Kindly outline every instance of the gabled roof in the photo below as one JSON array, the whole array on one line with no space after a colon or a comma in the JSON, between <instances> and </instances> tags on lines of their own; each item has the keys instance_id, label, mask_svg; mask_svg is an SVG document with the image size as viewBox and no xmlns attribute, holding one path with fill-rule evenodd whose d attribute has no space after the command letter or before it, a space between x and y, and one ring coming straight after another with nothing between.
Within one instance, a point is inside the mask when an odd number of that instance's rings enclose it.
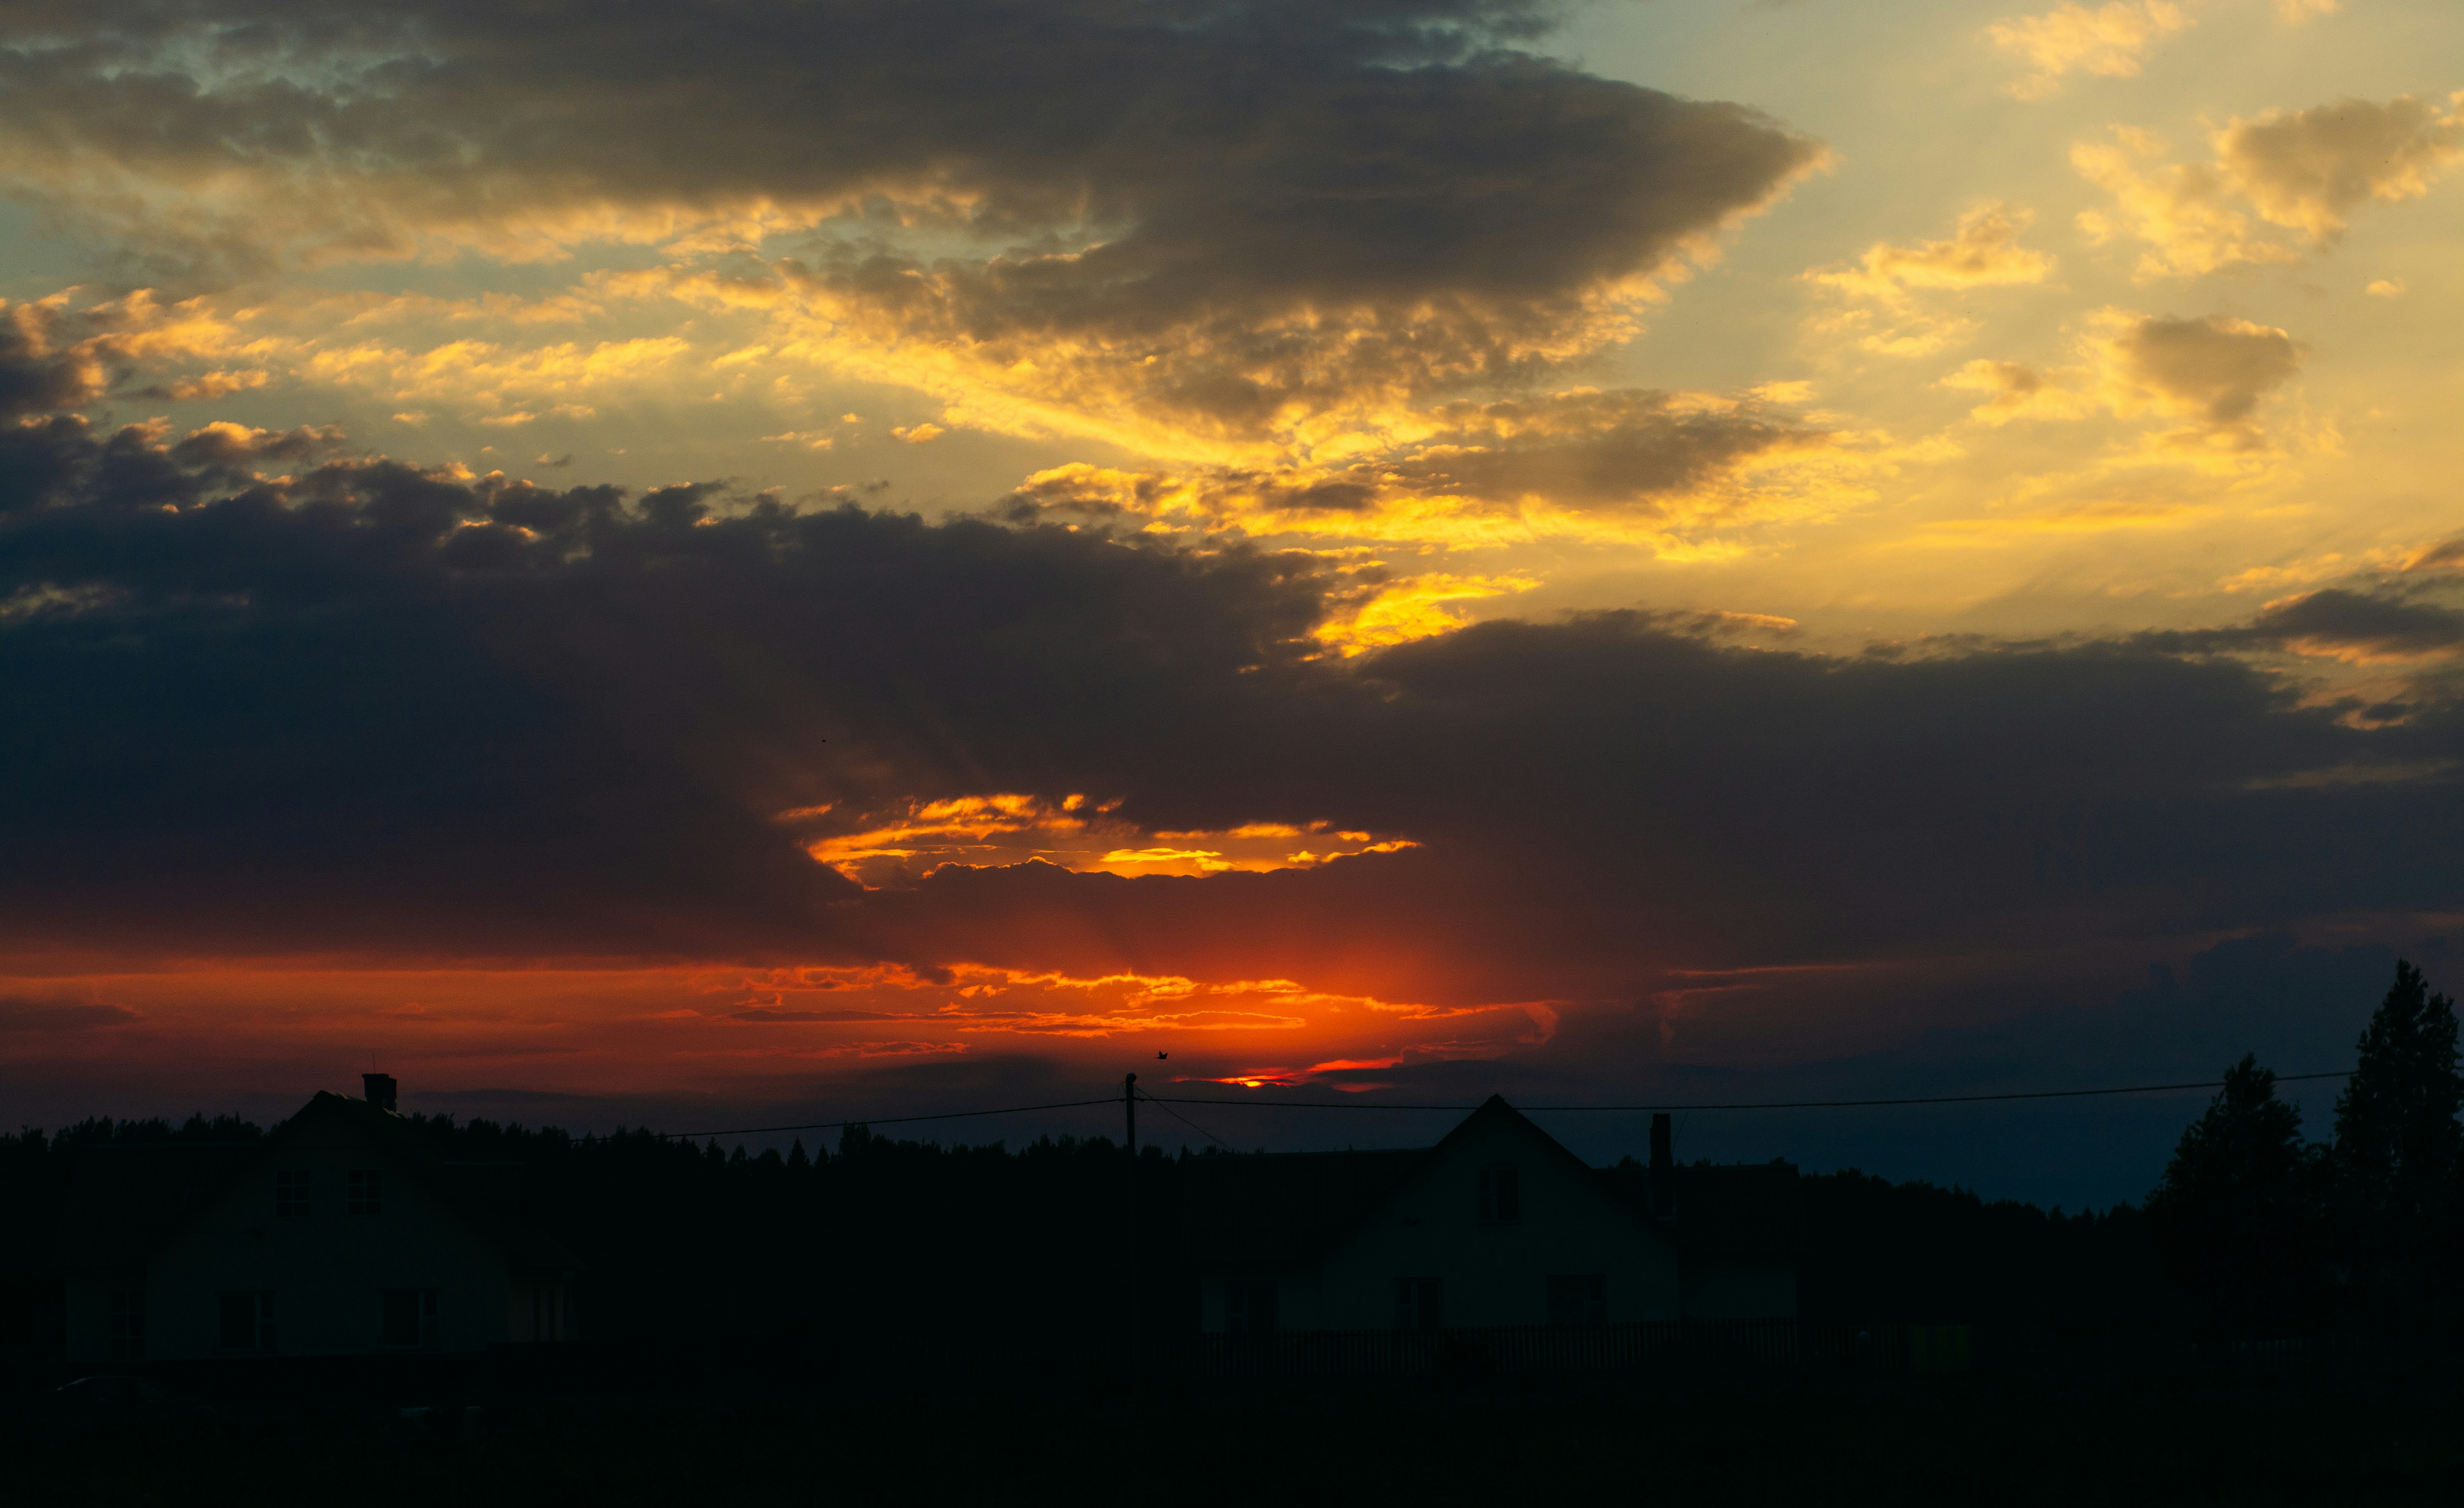
<instances>
[{"instance_id":1,"label":"gabled roof","mask_svg":"<svg viewBox=\"0 0 2464 1508\"><path fill-rule=\"evenodd\" d=\"M71 1270L135 1270L143 1265L144 1253L173 1225L240 1175L262 1151L263 1143L142 1143L103 1142L79 1149L72 1170L60 1228L54 1246L53 1267Z\"/></svg>"},{"instance_id":2,"label":"gabled roof","mask_svg":"<svg viewBox=\"0 0 2464 1508\"><path fill-rule=\"evenodd\" d=\"M258 1143L107 1143L84 1149L74 1167L53 1265L56 1268L131 1270L142 1267L149 1253L232 1186L323 1127L341 1124L374 1144L430 1194L504 1250L512 1262L528 1267L571 1270L581 1265L560 1242L519 1220L517 1183L509 1184L503 1164L451 1164L440 1162L400 1118L359 1099L319 1091L300 1111Z\"/></svg>"},{"instance_id":3,"label":"gabled roof","mask_svg":"<svg viewBox=\"0 0 2464 1508\"><path fill-rule=\"evenodd\" d=\"M1793 1254L1798 1247L1796 1169L1787 1164L1676 1167L1676 1214L1667 1222L1653 1220L1647 1170L1595 1169L1499 1096L1493 1096L1431 1148L1335 1153L1217 1155L1193 1159L1183 1168L1183 1252L1201 1267L1269 1265L1304 1261L1323 1252L1405 1180L1485 1122L1507 1117L1545 1149L1692 1252L1705 1254Z\"/></svg>"},{"instance_id":4,"label":"gabled roof","mask_svg":"<svg viewBox=\"0 0 2464 1508\"><path fill-rule=\"evenodd\" d=\"M1322 1249L1430 1156L1429 1148L1331 1153L1215 1155L1192 1160L1183 1168L1183 1248L1210 1264L1249 1265L1298 1261Z\"/></svg>"}]
</instances>

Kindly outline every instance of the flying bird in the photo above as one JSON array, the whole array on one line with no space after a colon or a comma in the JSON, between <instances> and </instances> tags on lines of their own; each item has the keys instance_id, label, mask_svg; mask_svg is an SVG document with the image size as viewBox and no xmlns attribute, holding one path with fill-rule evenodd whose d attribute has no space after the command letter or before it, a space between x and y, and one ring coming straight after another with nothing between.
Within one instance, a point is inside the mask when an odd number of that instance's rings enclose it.
<instances>
[{"instance_id":1,"label":"flying bird","mask_svg":"<svg viewBox=\"0 0 2464 1508\"><path fill-rule=\"evenodd\" d=\"M1168 1058L1168 1053L1160 1051L1156 1054L1157 1060L1163 1060Z\"/></svg>"}]
</instances>

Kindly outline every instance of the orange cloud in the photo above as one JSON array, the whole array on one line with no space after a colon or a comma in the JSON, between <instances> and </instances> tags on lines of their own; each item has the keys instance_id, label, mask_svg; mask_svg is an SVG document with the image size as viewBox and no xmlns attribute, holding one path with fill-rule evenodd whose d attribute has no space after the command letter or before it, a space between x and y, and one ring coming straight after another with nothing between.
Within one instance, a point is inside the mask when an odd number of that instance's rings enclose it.
<instances>
[{"instance_id":1,"label":"orange cloud","mask_svg":"<svg viewBox=\"0 0 2464 1508\"><path fill-rule=\"evenodd\" d=\"M1312 867L1342 857L1413 848L1409 840L1380 839L1368 832L1333 830L1330 823L1255 823L1221 831L1145 831L1114 814L1118 802L1090 805L1083 793L1051 799L1006 791L913 803L893 813L839 812L829 805L782 812L775 820L800 826L836 817L838 830L809 839L806 852L869 889L910 885L943 865L983 867L1041 861L1081 873L1189 876Z\"/></svg>"}]
</instances>

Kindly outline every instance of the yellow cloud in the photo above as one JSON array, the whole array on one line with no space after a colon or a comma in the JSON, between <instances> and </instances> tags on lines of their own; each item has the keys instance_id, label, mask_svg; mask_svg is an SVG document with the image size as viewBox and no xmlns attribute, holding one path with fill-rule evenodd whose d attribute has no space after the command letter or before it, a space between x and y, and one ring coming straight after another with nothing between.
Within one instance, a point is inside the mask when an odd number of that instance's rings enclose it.
<instances>
[{"instance_id":1,"label":"yellow cloud","mask_svg":"<svg viewBox=\"0 0 2464 1508\"><path fill-rule=\"evenodd\" d=\"M2067 421L2105 412L2118 419L2172 421L2131 436L2101 457L2092 469L2098 476L2147 465L2186 466L2224 476L2268 469L2286 454L2260 424L2262 404L2298 375L2304 350L2284 329L2224 316L2184 319L2108 308L2094 314L2079 341L2080 364L2042 370L2013 361L1973 360L1939 382L1940 387L1988 395L1969 414L1974 421L1997 427L2018 420ZM2299 438L2307 449L2332 451L2339 441L2331 427L2313 426ZM2079 527L2066 513L2061 530Z\"/></svg>"},{"instance_id":2,"label":"yellow cloud","mask_svg":"<svg viewBox=\"0 0 2464 1508\"><path fill-rule=\"evenodd\" d=\"M2074 419L2094 410L2094 399L2020 363L1975 359L1939 382L1942 387L1989 394L1987 401L1970 410L1972 419L1997 426L2020 419Z\"/></svg>"},{"instance_id":3,"label":"yellow cloud","mask_svg":"<svg viewBox=\"0 0 2464 1508\"><path fill-rule=\"evenodd\" d=\"M1006 510L1014 518L1062 516L1134 524L1153 532L1219 533L1303 542L1311 547L1412 545L1460 550L1566 541L1642 546L1666 562L1732 558L1746 546L1720 531L1836 516L1870 502L1877 480L1958 454L1946 438L1904 444L1884 432L1830 432L1775 411L1761 395L1580 389L1485 404L1456 403L1397 415L1394 429L1359 438L1360 457L1340 467L1306 463L1179 470L1108 468L1078 462L1035 473L1014 490Z\"/></svg>"},{"instance_id":4,"label":"yellow cloud","mask_svg":"<svg viewBox=\"0 0 2464 1508\"><path fill-rule=\"evenodd\" d=\"M166 386L165 392L173 401L209 401L265 387L271 376L263 367L239 370L210 370L190 378L178 379Z\"/></svg>"},{"instance_id":5,"label":"yellow cloud","mask_svg":"<svg viewBox=\"0 0 2464 1508\"><path fill-rule=\"evenodd\" d=\"M2249 567L2214 582L2215 589L2229 596L2256 591L2279 591L2290 587L2310 586L2324 581L2351 575L2359 564L2341 552L2332 551L2283 565Z\"/></svg>"},{"instance_id":6,"label":"yellow cloud","mask_svg":"<svg viewBox=\"0 0 2464 1508\"><path fill-rule=\"evenodd\" d=\"M2093 10L2067 0L2048 12L1999 22L1988 28L1986 35L2005 52L2015 55L2034 71L2009 85L2009 93L2025 100L2044 99L2059 91L2066 76L2076 72L2106 78L2136 77L2145 55L2166 38L2189 29L2195 22L2185 6L2163 0L2116 0Z\"/></svg>"},{"instance_id":7,"label":"yellow cloud","mask_svg":"<svg viewBox=\"0 0 2464 1508\"><path fill-rule=\"evenodd\" d=\"M1975 206L1961 216L1952 237L1902 246L1881 241L1870 246L1854 268L1817 270L1804 275L1809 281L1830 286L1851 295L1897 303L1908 289L1956 289L2041 282L2056 264L2052 255L2018 246L2018 236L2034 219L2034 212L1996 201Z\"/></svg>"},{"instance_id":8,"label":"yellow cloud","mask_svg":"<svg viewBox=\"0 0 2464 1508\"><path fill-rule=\"evenodd\" d=\"M179 376L146 390L148 395L186 401L219 397L263 385L271 375L257 366L267 347L201 298L165 305L152 290L140 289L115 299L91 300L82 287L72 286L42 299L13 303L0 299L0 321L8 322L22 356L42 368L46 406L72 410L99 400L118 378L172 371L196 363L215 364L214 369Z\"/></svg>"},{"instance_id":9,"label":"yellow cloud","mask_svg":"<svg viewBox=\"0 0 2464 1508\"><path fill-rule=\"evenodd\" d=\"M514 412L537 413L529 404L564 418L592 418L596 406L580 401L583 394L601 395L636 389L668 378L693 353L689 342L675 336L583 343L561 343L532 348L510 348L491 342L464 339L422 348L368 341L339 347L309 346L295 355L303 375L339 386L365 388L388 398L500 410L496 422L518 423Z\"/></svg>"},{"instance_id":10,"label":"yellow cloud","mask_svg":"<svg viewBox=\"0 0 2464 1508\"><path fill-rule=\"evenodd\" d=\"M2061 507L2003 515L1935 520L1924 523L1899 543L1905 547L1977 547L2013 544L2049 536L2076 536L2183 527L2213 518L2222 510L2213 502L2106 498Z\"/></svg>"},{"instance_id":11,"label":"yellow cloud","mask_svg":"<svg viewBox=\"0 0 2464 1508\"><path fill-rule=\"evenodd\" d=\"M2392 204L2426 195L2446 167L2464 158L2464 93L2451 98L2446 108L2409 96L2384 103L2350 100L2303 111L2268 110L2249 119L2235 118L2211 135L2212 163L2143 166L2165 150L2147 132L2117 126L2109 143L2079 143L2071 153L2075 168L2116 198L2116 215L2088 211L2078 218L2083 233L2101 245L2126 233L2149 244L2135 269L2139 280L2198 276L2239 264L2288 264L2301 260L2302 249L2255 230L2250 216L2229 206L2229 199L2248 204L2261 223L2305 233L2313 249L2328 247L2343 233L2353 212L2368 203Z\"/></svg>"},{"instance_id":12,"label":"yellow cloud","mask_svg":"<svg viewBox=\"0 0 2464 1508\"><path fill-rule=\"evenodd\" d=\"M2299 260L2299 251L2254 233L2248 217L2219 203L2227 188L2222 173L2205 165L2175 165L2143 172L2141 165L2164 152L2162 142L2145 132L2117 126L2109 143L2081 143L2072 148L2071 161L2078 171L2115 197L2119 219L2095 210L2079 214L2078 225L2090 241L2102 246L2128 233L2150 245L2136 265L2136 278L2143 283L2169 277L2194 277L2235 264L2285 264Z\"/></svg>"},{"instance_id":13,"label":"yellow cloud","mask_svg":"<svg viewBox=\"0 0 2464 1508\"><path fill-rule=\"evenodd\" d=\"M1963 213L1951 237L1903 246L1880 241L1869 247L1857 264L1809 270L1801 278L1848 299L1887 310L1887 322L1877 318L1873 307L1851 306L1814 316L1807 322L1813 333L1854 339L1862 349L1906 359L1925 356L1966 341L1979 328L1975 321L1923 312L1910 293L2041 283L2056 263L2051 255L2019 246L2017 236L2034 219L2032 211L1991 201Z\"/></svg>"},{"instance_id":14,"label":"yellow cloud","mask_svg":"<svg viewBox=\"0 0 2464 1508\"><path fill-rule=\"evenodd\" d=\"M1431 573L1384 584L1341 614L1319 626L1313 636L1346 656L1450 632L1464 623L1457 605L1530 590L1542 584L1527 575L1475 576Z\"/></svg>"}]
</instances>

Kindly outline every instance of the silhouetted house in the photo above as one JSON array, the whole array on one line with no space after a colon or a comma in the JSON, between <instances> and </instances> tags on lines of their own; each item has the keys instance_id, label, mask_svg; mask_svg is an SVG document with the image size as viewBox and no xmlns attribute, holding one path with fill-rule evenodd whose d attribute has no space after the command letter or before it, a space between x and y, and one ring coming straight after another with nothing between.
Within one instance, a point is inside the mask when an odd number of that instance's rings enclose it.
<instances>
[{"instance_id":1,"label":"silhouetted house","mask_svg":"<svg viewBox=\"0 0 2464 1508\"><path fill-rule=\"evenodd\" d=\"M572 1335L572 1256L522 1218L519 1164L446 1164L433 1158L393 1112L394 1080L369 1074L364 1100L321 1092L262 1142L230 1145L107 1144L84 1150L74 1169L54 1263L66 1279L67 1359L76 1361L478 1350L495 1342L565 1339Z\"/></svg>"},{"instance_id":2,"label":"silhouetted house","mask_svg":"<svg viewBox=\"0 0 2464 1508\"><path fill-rule=\"evenodd\" d=\"M1400 1151L1217 1156L1190 1160L1183 1170L1184 1252L1200 1275L1202 1328L1210 1332L1595 1324L1687 1319L1793 1318L1796 1315L1797 1188L1793 1165L1674 1167L1664 1117L1655 1118L1650 1168L1595 1169L1495 1096L1432 1148Z\"/></svg>"}]
</instances>

